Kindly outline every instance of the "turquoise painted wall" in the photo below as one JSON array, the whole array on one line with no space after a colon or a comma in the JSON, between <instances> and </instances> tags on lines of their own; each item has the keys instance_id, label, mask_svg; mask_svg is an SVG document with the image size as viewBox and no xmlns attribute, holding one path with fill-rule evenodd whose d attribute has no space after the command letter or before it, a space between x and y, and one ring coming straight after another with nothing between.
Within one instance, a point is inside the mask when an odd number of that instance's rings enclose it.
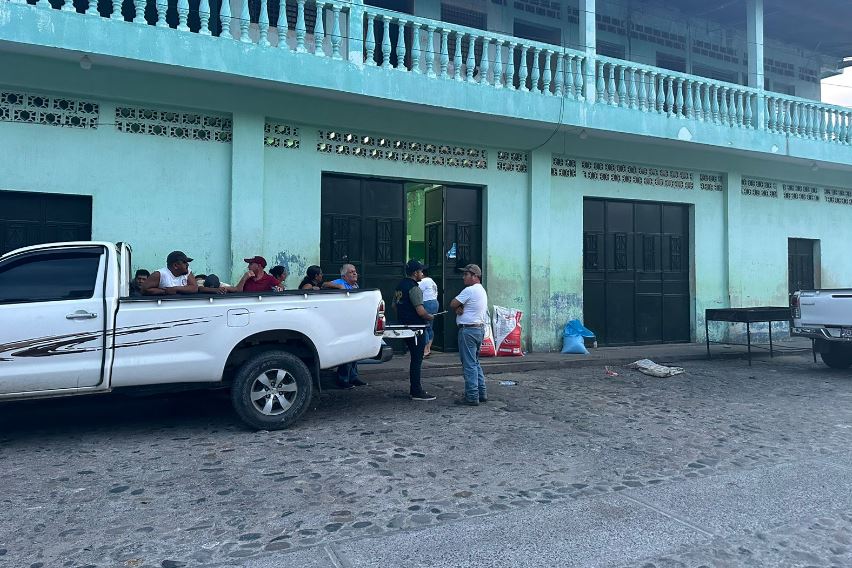
<instances>
[{"instance_id":1,"label":"turquoise painted wall","mask_svg":"<svg viewBox=\"0 0 852 568\"><path fill-rule=\"evenodd\" d=\"M726 259L724 243L724 194L720 192L675 189L631 184L619 184L585 179L578 171L578 176L569 178L553 176L552 181L552 232L559 237L552 240L552 294L551 341L561 336L561 326L570 319L582 319L583 271L582 267L583 243L583 199L587 197L615 199L659 201L692 205L692 228L694 235L691 239L693 318L694 328L706 308L720 307L727 304L725 273ZM577 159L578 165L583 159L612 161L637 165L679 167L697 174L696 166L703 163L685 152L680 163L676 160L678 153L666 148L587 139L583 141L576 136L566 136L559 146L560 156Z\"/></svg>"},{"instance_id":2,"label":"turquoise painted wall","mask_svg":"<svg viewBox=\"0 0 852 568\"><path fill-rule=\"evenodd\" d=\"M700 152L670 146L581 139L575 135L568 135L556 146L569 157L610 160L615 162L674 167L692 171L724 174L724 192L672 189L592 181L581 178L554 178L554 195L566 194L565 203L552 209L563 213L562 227L569 237L553 246L573 267L564 271L564 289L582 291L582 233L581 214L583 196L692 204L692 239L693 339L704 339L704 309L788 304L787 238L820 239L820 263L823 287L852 287L852 266L842 252L852 235L849 222L852 217L852 205L783 199L783 183L850 188L850 174L840 169L826 170L768 160L763 161L740 155ZM777 181L779 197L771 198L742 195L741 180L743 176ZM710 328L716 339L731 332L738 337L740 330L715 323ZM559 320L553 318L553 334L558 333Z\"/></svg>"},{"instance_id":3,"label":"turquoise painted wall","mask_svg":"<svg viewBox=\"0 0 852 568\"><path fill-rule=\"evenodd\" d=\"M0 123L0 154L6 156L0 163L0 188L6 190L93 195L93 216L92 237L97 240L126 241L134 245L134 264L136 268L159 269L165 264L165 257L172 250L181 249L194 258L193 269L196 273L217 271L228 273L230 268L229 249L230 144L199 142L121 133L107 124L93 131L24 124ZM105 122L113 123L114 103L98 99Z\"/></svg>"},{"instance_id":4,"label":"turquoise painted wall","mask_svg":"<svg viewBox=\"0 0 852 568\"><path fill-rule=\"evenodd\" d=\"M852 236L850 206L741 196L741 175L850 189L850 168L842 166L812 168L810 160L795 160L766 152L748 153L685 142L666 142L612 132L605 138L568 127L561 131L469 113L457 114L323 99L262 89L115 69L94 68L86 74L76 64L3 54L8 88L88 98L102 105L99 129L76 130L30 124L0 123L0 152L16 158L0 162L0 189L94 195L94 238L133 242L138 266L158 269L166 252L180 247L196 258L195 272L216 272L235 280L243 271L242 257L261 253L272 263L289 264L293 286L305 267L319 258L320 179L324 172L406 179L419 182L466 184L484 186L484 269L492 303L524 309L525 341L536 351L559 347L561 328L568 319L582 316L582 199L587 196L686 203L693 206L693 304L694 338L703 338L703 309L711 307L786 303L786 238L820 238L823 286L852 286L852 264L844 248ZM414 164L318 152L319 130L485 149L489 158L486 170ZM551 165L553 154L724 174L725 191L680 190L552 176ZM218 114L234 118L234 141L226 144L120 133L113 126L115 105ZM281 123L298 129L298 148L264 147L264 124ZM500 159L504 150L520 153L523 160ZM758 143L761 133L741 133Z\"/></svg>"},{"instance_id":5,"label":"turquoise painted wall","mask_svg":"<svg viewBox=\"0 0 852 568\"><path fill-rule=\"evenodd\" d=\"M268 147L263 150L264 160L263 225L266 229L264 233L263 250L270 263L281 264L288 267L291 275L286 284L290 287L297 286L308 266L319 264L320 250L320 218L321 210L320 195L321 170L316 162L311 162L310 147L296 150Z\"/></svg>"}]
</instances>

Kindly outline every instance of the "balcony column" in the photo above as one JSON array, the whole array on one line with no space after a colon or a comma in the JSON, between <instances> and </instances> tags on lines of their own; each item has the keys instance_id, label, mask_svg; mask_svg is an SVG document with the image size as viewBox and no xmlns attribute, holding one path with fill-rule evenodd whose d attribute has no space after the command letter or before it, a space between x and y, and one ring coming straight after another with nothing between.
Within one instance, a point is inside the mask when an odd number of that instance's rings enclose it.
<instances>
[{"instance_id":1,"label":"balcony column","mask_svg":"<svg viewBox=\"0 0 852 568\"><path fill-rule=\"evenodd\" d=\"M245 263L241 260L255 254L263 254L255 251L264 243L263 213L264 207L264 136L265 116L260 114L238 111L233 113L233 119L230 209L230 226L231 282L237 281L245 271Z\"/></svg>"},{"instance_id":2,"label":"balcony column","mask_svg":"<svg viewBox=\"0 0 852 568\"><path fill-rule=\"evenodd\" d=\"M764 21L763 0L747 0L747 30L748 52L748 85L762 91L764 87ZM755 128L761 130L765 128L765 95L762 93L757 96L755 119Z\"/></svg>"},{"instance_id":3,"label":"balcony column","mask_svg":"<svg viewBox=\"0 0 852 568\"><path fill-rule=\"evenodd\" d=\"M346 38L344 41L347 47L348 57L349 61L359 66L363 66L365 62L363 53L364 47L364 8L363 0L352 0L349 6L349 11L344 34ZM372 54L368 54L367 57L372 59Z\"/></svg>"},{"instance_id":4,"label":"balcony column","mask_svg":"<svg viewBox=\"0 0 852 568\"><path fill-rule=\"evenodd\" d=\"M596 99L596 82L595 78L596 60L596 0L579 0L579 32L580 44L585 51L586 61L584 68L581 67L581 72L585 71L585 84L583 94L587 104L593 104Z\"/></svg>"}]
</instances>

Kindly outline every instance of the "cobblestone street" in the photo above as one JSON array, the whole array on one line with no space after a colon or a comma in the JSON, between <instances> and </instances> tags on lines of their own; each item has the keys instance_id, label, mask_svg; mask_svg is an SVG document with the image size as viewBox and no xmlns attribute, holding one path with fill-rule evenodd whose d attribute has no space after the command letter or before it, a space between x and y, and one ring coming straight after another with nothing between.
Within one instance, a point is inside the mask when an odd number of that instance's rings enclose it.
<instances>
[{"instance_id":1,"label":"cobblestone street","mask_svg":"<svg viewBox=\"0 0 852 568\"><path fill-rule=\"evenodd\" d=\"M489 403L476 408L453 406L462 389L460 377L425 378L426 388L439 396L436 402L410 402L404 377L378 377L355 391L325 391L295 428L280 432L250 432L236 419L223 393L194 393L146 398L115 396L0 405L0 566L27 567L329 566L633 566L667 568L701 566L851 566L852 557L852 372L833 371L803 355L787 355L749 365L743 360L684 361L685 375L660 380L617 366L618 377L606 377L601 366L496 374L489 376Z\"/></svg>"}]
</instances>

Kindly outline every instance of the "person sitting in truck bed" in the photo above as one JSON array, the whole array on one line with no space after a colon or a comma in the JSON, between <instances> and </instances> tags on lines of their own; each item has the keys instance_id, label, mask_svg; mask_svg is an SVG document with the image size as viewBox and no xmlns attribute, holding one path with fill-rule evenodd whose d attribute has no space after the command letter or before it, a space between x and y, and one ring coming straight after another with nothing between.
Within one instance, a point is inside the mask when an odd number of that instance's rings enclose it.
<instances>
[{"instance_id":1,"label":"person sitting in truck bed","mask_svg":"<svg viewBox=\"0 0 852 568\"><path fill-rule=\"evenodd\" d=\"M142 285L147 279L150 275L149 271L145 269L138 269L135 273L134 279L130 283L130 296L137 296L142 295Z\"/></svg>"},{"instance_id":2,"label":"person sitting in truck bed","mask_svg":"<svg viewBox=\"0 0 852 568\"><path fill-rule=\"evenodd\" d=\"M270 270L270 274L278 280L278 285L282 290L286 288L284 284L289 274L287 269L283 266L279 265L274 267Z\"/></svg>"},{"instance_id":3,"label":"person sitting in truck bed","mask_svg":"<svg viewBox=\"0 0 852 568\"><path fill-rule=\"evenodd\" d=\"M248 265L248 270L235 287L236 291L247 292L281 291L278 280L270 274L266 273L264 269L267 265L266 260L260 256L253 256L255 257L243 259Z\"/></svg>"},{"instance_id":4,"label":"person sitting in truck bed","mask_svg":"<svg viewBox=\"0 0 852 568\"><path fill-rule=\"evenodd\" d=\"M205 275L203 283L199 287L199 293L214 294L225 294L232 290L232 287L226 284L222 284L218 276L214 274ZM200 279L196 278L198 282Z\"/></svg>"},{"instance_id":5,"label":"person sitting in truck bed","mask_svg":"<svg viewBox=\"0 0 852 568\"><path fill-rule=\"evenodd\" d=\"M341 267L340 272L341 278L322 284L322 288L345 289L358 289L358 274L354 265L350 264L345 264Z\"/></svg>"},{"instance_id":6,"label":"person sitting in truck bed","mask_svg":"<svg viewBox=\"0 0 852 568\"><path fill-rule=\"evenodd\" d=\"M307 268L306 275L299 284L298 289L303 290L320 290L323 284L323 273L321 267L316 265L312 265Z\"/></svg>"},{"instance_id":7,"label":"person sitting in truck bed","mask_svg":"<svg viewBox=\"0 0 852 568\"><path fill-rule=\"evenodd\" d=\"M173 251L167 257L166 266L150 275L141 286L143 295L196 294L199 289L194 276L191 272L189 266L193 259L181 251Z\"/></svg>"}]
</instances>

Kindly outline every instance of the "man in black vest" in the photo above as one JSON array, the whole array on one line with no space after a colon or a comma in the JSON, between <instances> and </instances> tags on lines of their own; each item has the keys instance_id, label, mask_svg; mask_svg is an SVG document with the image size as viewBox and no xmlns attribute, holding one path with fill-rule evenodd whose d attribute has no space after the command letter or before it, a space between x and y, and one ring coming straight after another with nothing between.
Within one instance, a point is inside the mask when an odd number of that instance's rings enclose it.
<instances>
[{"instance_id":1,"label":"man in black vest","mask_svg":"<svg viewBox=\"0 0 852 568\"><path fill-rule=\"evenodd\" d=\"M400 282L395 291L394 300L398 322L404 325L422 325L427 321L433 320L434 316L428 313L423 304L423 295L418 283L423 277L423 266L418 260L409 260L405 268L407 277ZM421 383L421 372L425 343L425 339L422 335L418 337L404 339L410 354L410 395L413 400L424 401L436 400L436 397L423 390Z\"/></svg>"}]
</instances>

